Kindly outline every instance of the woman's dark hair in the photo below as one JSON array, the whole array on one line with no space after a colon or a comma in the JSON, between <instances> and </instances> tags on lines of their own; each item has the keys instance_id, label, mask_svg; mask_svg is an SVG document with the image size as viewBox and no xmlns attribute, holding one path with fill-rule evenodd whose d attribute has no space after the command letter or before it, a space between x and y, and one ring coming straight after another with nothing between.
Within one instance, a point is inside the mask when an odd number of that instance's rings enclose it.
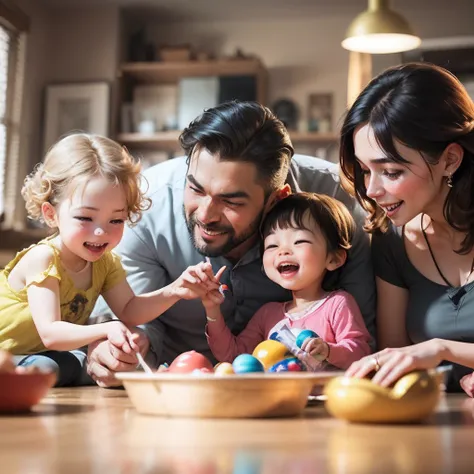
<instances>
[{"instance_id":1,"label":"woman's dark hair","mask_svg":"<svg viewBox=\"0 0 474 474\"><path fill-rule=\"evenodd\" d=\"M449 143L457 143L465 150L462 163L452 177L453 183L445 202L443 211L446 220L453 228L467 234L458 253L468 253L474 245L474 104L459 80L445 69L426 63L410 63L388 69L371 81L361 93L348 112L342 127L340 150L341 179L345 188L354 195L368 213L365 229L369 232L386 231L389 226L389 220L376 202L367 196L363 173L354 153L354 132L359 126L367 124L373 129L378 145L393 162L404 164L408 162L397 152L394 144L395 140L419 152L428 166L436 164Z\"/></svg>"},{"instance_id":2,"label":"woman's dark hair","mask_svg":"<svg viewBox=\"0 0 474 474\"><path fill-rule=\"evenodd\" d=\"M288 132L281 121L277 119L269 109L255 102L245 102L231 101L207 110L184 130L180 137L180 143L189 160L196 147L206 149L213 155L218 156L220 160L249 162L256 166L259 180L267 193L280 188L284 185L294 151Z\"/></svg>"},{"instance_id":3,"label":"woman's dark hair","mask_svg":"<svg viewBox=\"0 0 474 474\"><path fill-rule=\"evenodd\" d=\"M326 241L329 253L342 249L347 250L351 247L351 243L355 230L355 224L353 219L345 205L336 199L326 195L314 193L300 192L289 196L277 202L264 219L262 226L262 234L263 240L277 228L285 229L289 228L310 230L305 225L305 217L309 215L319 227Z\"/></svg>"}]
</instances>

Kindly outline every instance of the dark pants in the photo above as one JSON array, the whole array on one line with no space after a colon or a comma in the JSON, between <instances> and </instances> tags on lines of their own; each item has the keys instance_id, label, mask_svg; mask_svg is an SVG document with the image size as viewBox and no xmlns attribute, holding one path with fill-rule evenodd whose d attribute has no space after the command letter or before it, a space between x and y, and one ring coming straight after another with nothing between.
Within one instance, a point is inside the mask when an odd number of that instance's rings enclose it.
<instances>
[{"instance_id":1,"label":"dark pants","mask_svg":"<svg viewBox=\"0 0 474 474\"><path fill-rule=\"evenodd\" d=\"M87 373L86 368L87 357L85 353L79 350L71 351L47 351L35 354L27 355L20 355L14 356L14 361L16 365L26 367L33 366L38 368L42 371L54 371L57 375L56 387L93 385L95 383Z\"/></svg>"}]
</instances>

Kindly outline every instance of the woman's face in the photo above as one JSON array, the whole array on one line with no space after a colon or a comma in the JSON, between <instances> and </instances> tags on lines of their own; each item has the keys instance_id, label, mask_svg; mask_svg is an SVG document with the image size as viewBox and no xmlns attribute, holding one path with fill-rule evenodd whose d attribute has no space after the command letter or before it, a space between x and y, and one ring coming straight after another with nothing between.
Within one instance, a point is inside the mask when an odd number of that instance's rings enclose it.
<instances>
[{"instance_id":1,"label":"woman's face","mask_svg":"<svg viewBox=\"0 0 474 474\"><path fill-rule=\"evenodd\" d=\"M445 179L446 172L443 160L439 160L436 165L428 165L419 152L395 141L395 146L398 152L408 163L400 164L391 160L376 142L373 130L370 125L366 124L355 130L354 137L354 144L355 154L364 174L367 196L374 200L384 211L389 219L397 226L405 225L420 213L424 212L428 214L437 213L442 207L448 190Z\"/></svg>"}]
</instances>

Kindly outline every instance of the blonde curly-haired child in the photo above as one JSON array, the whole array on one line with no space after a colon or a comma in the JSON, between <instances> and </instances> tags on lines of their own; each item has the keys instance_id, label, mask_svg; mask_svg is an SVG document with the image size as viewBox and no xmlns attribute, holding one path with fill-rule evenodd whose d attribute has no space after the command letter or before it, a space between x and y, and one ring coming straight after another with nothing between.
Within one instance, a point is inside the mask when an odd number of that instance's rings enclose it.
<instances>
[{"instance_id":1,"label":"blonde curly-haired child","mask_svg":"<svg viewBox=\"0 0 474 474\"><path fill-rule=\"evenodd\" d=\"M178 300L196 298L201 284L203 289L216 288L218 284L208 263L189 268L173 283L152 293L136 296L128 284L119 258L111 251L120 243L126 222L133 226L150 204L140 186L140 164L133 159L124 147L110 139L101 136L85 134L74 134L61 139L47 154L45 159L25 181L22 191L29 216L44 223L56 232L51 236L18 253L0 274L0 348L13 354L15 362L21 366L38 366L59 372L57 385L79 385L89 382L83 370L85 355L78 349L97 340L107 339L127 352L139 351L131 327L150 321L161 314ZM119 320L92 325L86 325L97 299L101 294Z\"/></svg>"}]
</instances>

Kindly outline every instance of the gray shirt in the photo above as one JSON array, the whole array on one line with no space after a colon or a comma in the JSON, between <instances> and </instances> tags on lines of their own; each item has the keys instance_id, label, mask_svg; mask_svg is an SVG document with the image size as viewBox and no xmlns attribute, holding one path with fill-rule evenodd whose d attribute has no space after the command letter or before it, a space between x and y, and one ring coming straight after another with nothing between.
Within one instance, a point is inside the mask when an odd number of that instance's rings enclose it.
<instances>
[{"instance_id":1,"label":"gray shirt","mask_svg":"<svg viewBox=\"0 0 474 474\"><path fill-rule=\"evenodd\" d=\"M180 157L151 167L144 173L148 183L148 195L152 201L152 206L135 227L126 229L122 240L117 249L128 275L128 281L137 294L153 291L170 283L179 277L186 268L203 260L203 256L196 251L190 239L183 212L183 197L187 167L185 157ZM369 331L374 336L375 302L375 288L370 256L369 240L361 228L364 217L363 211L341 188L338 181L337 166L323 160L299 155L293 158L287 182L294 192L302 190L327 194L338 198L347 205L358 224L358 230L346 264L341 271L338 286L350 292L357 300ZM226 322L235 335L242 330L253 315L263 304L273 301L285 301L291 299L291 294L267 278L263 271L259 245L256 245L234 265L224 257L210 258L214 271L226 264L227 269L221 279L230 289L221 308ZM147 360L155 366L159 363L172 361L181 352L193 349L213 359L205 335L206 316L201 300L180 300L161 316L145 326L151 345ZM104 312L103 302L95 309L95 314Z\"/></svg>"},{"instance_id":2,"label":"gray shirt","mask_svg":"<svg viewBox=\"0 0 474 474\"><path fill-rule=\"evenodd\" d=\"M385 234L374 234L372 241L373 260L376 275L385 281L399 287L406 288L409 292L408 306L405 314L407 333L412 343L418 343L434 338L439 338L464 342L474 342L474 281L460 287L451 287L431 281L419 272L409 260L404 244L402 228L393 227ZM459 380L463 376L473 370L458 366L454 366L453 379Z\"/></svg>"}]
</instances>

